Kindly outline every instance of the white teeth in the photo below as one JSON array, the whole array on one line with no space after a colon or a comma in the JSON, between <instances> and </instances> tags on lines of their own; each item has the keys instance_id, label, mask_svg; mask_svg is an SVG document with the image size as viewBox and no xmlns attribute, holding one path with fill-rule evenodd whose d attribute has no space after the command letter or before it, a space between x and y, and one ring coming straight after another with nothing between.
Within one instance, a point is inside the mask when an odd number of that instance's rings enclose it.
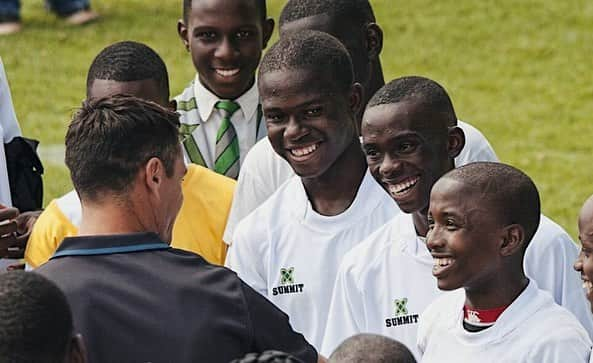
<instances>
[{"instance_id":1,"label":"white teeth","mask_svg":"<svg viewBox=\"0 0 593 363\"><path fill-rule=\"evenodd\" d=\"M587 280L583 280L583 284L582 285L583 289L584 289L590 292L593 290L593 284L592 282Z\"/></svg>"},{"instance_id":2,"label":"white teeth","mask_svg":"<svg viewBox=\"0 0 593 363\"><path fill-rule=\"evenodd\" d=\"M403 182L394 185L390 185L388 186L389 192L393 195L399 194L404 192L406 191L413 186L419 181L419 177L413 177L415 178L410 178Z\"/></svg>"},{"instance_id":3,"label":"white teeth","mask_svg":"<svg viewBox=\"0 0 593 363\"><path fill-rule=\"evenodd\" d=\"M224 77L230 77L235 75L239 73L239 69L215 69L216 73Z\"/></svg>"},{"instance_id":4,"label":"white teeth","mask_svg":"<svg viewBox=\"0 0 593 363\"><path fill-rule=\"evenodd\" d=\"M433 262L435 267L442 267L447 266L453 263L453 259L451 258L433 258Z\"/></svg>"},{"instance_id":5,"label":"white teeth","mask_svg":"<svg viewBox=\"0 0 593 363\"><path fill-rule=\"evenodd\" d=\"M311 153L316 150L318 146L317 144L312 144L314 145L307 146L305 147L292 149L290 150L293 155L298 156L305 156Z\"/></svg>"}]
</instances>

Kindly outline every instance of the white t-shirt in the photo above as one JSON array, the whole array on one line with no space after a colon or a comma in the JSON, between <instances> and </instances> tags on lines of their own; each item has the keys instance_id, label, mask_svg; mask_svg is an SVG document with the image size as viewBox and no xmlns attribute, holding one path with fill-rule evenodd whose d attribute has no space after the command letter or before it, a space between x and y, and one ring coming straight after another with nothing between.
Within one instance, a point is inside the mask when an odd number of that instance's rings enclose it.
<instances>
[{"instance_id":1,"label":"white t-shirt","mask_svg":"<svg viewBox=\"0 0 593 363\"><path fill-rule=\"evenodd\" d=\"M231 209L223 239L227 244L231 244L233 234L237 224L275 192L284 182L294 175L291 166L273 150L268 138L264 138L257 143L253 147L242 162L241 169ZM471 125L459 120L457 125L465 132L466 144L460 154L455 160L455 164L459 166L478 161L498 161L497 156L488 141L480 131Z\"/></svg>"},{"instance_id":2,"label":"white t-shirt","mask_svg":"<svg viewBox=\"0 0 593 363\"><path fill-rule=\"evenodd\" d=\"M399 341L408 347L418 359L416 344L418 321L425 308L441 293L432 274L433 259L428 250L423 239L417 236L411 214L400 213L391 221L376 231L363 242L355 247L345 255L338 272L321 352L325 356L329 356L342 341L351 336L360 333L373 333L388 336Z\"/></svg>"},{"instance_id":3,"label":"white t-shirt","mask_svg":"<svg viewBox=\"0 0 593 363\"><path fill-rule=\"evenodd\" d=\"M432 273L433 260L424 242L416 234L411 215L401 213L346 254L339 269L321 353L327 356L346 338L359 333L372 333L386 335L402 342L419 358L415 344L418 324L407 321L403 324L389 326L388 318L396 318L396 324L408 315L417 315L440 294ZM589 306L581 287L580 276L571 268L578 252L575 245L563 229L542 214L539 228L527 249L524 264L526 274L545 290L552 294L556 302L572 312L589 333L593 321ZM405 297L408 313L397 315L396 304L400 304Z\"/></svg>"},{"instance_id":4,"label":"white t-shirt","mask_svg":"<svg viewBox=\"0 0 593 363\"><path fill-rule=\"evenodd\" d=\"M569 312L556 304L548 293L538 289L536 283L530 281L528 286L502 314L494 325L482 331L472 333L463 329L463 307L465 300L464 289L444 294L432 303L423 314L418 331L418 348L423 354L421 362L426 363L470 362L491 363L511 362L516 363L571 363L588 362L591 349L591 341L586 332Z\"/></svg>"},{"instance_id":5,"label":"white t-shirt","mask_svg":"<svg viewBox=\"0 0 593 363\"><path fill-rule=\"evenodd\" d=\"M232 245L227 254L226 266L236 271L241 279L270 300L289 315L291 324L295 330L301 332L312 345L319 349L321 345L337 270L344 254L399 212L397 205L375 181L367 170L354 200L347 210L336 216L323 216L314 211L309 201L300 178L296 176L290 179L271 197L238 225Z\"/></svg>"},{"instance_id":6,"label":"white t-shirt","mask_svg":"<svg viewBox=\"0 0 593 363\"><path fill-rule=\"evenodd\" d=\"M0 59L0 139L2 142L0 149L0 204L7 206L11 206L12 204L6 165L6 158L3 144L11 141L16 136L21 136L21 131L18 124L12 101L10 90L7 78L1 58Z\"/></svg>"}]
</instances>

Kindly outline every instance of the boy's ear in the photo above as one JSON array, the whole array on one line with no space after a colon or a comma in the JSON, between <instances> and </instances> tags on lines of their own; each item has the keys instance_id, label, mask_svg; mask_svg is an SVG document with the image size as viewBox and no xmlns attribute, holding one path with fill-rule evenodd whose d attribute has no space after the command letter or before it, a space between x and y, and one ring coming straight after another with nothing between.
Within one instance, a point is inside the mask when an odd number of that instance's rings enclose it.
<instances>
[{"instance_id":1,"label":"boy's ear","mask_svg":"<svg viewBox=\"0 0 593 363\"><path fill-rule=\"evenodd\" d=\"M525 233L523 227L518 224L512 224L504 227L503 241L500 248L500 252L501 256L506 257L513 255L519 252L524 247L525 241Z\"/></svg>"},{"instance_id":2,"label":"boy's ear","mask_svg":"<svg viewBox=\"0 0 593 363\"><path fill-rule=\"evenodd\" d=\"M262 37L263 45L262 49L265 49L273 33L274 28L275 24L274 20L272 18L268 18L263 22L262 33Z\"/></svg>"},{"instance_id":3,"label":"boy's ear","mask_svg":"<svg viewBox=\"0 0 593 363\"><path fill-rule=\"evenodd\" d=\"M364 92L363 88L360 83L355 82L351 87L351 89L349 99L349 104L350 108L353 112L357 116L361 110L362 106Z\"/></svg>"},{"instance_id":4,"label":"boy's ear","mask_svg":"<svg viewBox=\"0 0 593 363\"><path fill-rule=\"evenodd\" d=\"M448 152L450 157L453 158L457 157L460 153L465 145L465 135L462 129L457 126L448 128Z\"/></svg>"},{"instance_id":5,"label":"boy's ear","mask_svg":"<svg viewBox=\"0 0 593 363\"><path fill-rule=\"evenodd\" d=\"M177 107L176 100L172 99L173 100L170 100L168 104L168 108L172 111L176 111Z\"/></svg>"},{"instance_id":6,"label":"boy's ear","mask_svg":"<svg viewBox=\"0 0 593 363\"><path fill-rule=\"evenodd\" d=\"M177 25L178 34L182 41L187 51L189 51L189 46L188 29L186 25L182 19L179 19Z\"/></svg>"},{"instance_id":7,"label":"boy's ear","mask_svg":"<svg viewBox=\"0 0 593 363\"><path fill-rule=\"evenodd\" d=\"M383 33L381 29L378 24L374 23L370 23L366 25L366 34L367 52L369 59L378 58L382 50L383 44Z\"/></svg>"}]
</instances>

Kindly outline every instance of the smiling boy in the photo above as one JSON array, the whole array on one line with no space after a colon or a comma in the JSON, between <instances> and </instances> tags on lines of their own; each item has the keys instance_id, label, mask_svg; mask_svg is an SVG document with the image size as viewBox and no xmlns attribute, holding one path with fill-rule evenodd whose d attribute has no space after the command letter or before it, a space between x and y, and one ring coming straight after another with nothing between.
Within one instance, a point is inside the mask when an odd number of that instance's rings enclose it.
<instances>
[{"instance_id":1,"label":"smiling boy","mask_svg":"<svg viewBox=\"0 0 593 363\"><path fill-rule=\"evenodd\" d=\"M255 71L259 63L261 55L273 31L274 23L272 19L266 19L266 0L183 0L183 18L178 23L178 33L185 47L189 51L197 73L195 78L185 90L175 98L177 102L177 110L181 116L181 132L184 136L185 157L192 162L212 169L219 173L233 178L237 178L242 161L250 148L266 134L265 126L261 121L262 117L257 87L255 83Z\"/></svg>"},{"instance_id":2,"label":"smiling boy","mask_svg":"<svg viewBox=\"0 0 593 363\"><path fill-rule=\"evenodd\" d=\"M424 310L440 293L431 274L433 262L425 243L428 226L427 215L431 188L442 175L455 167L455 158L464 146L465 138L462 128L454 126L457 116L446 90L435 82L423 77L412 76L397 79L389 83L376 93L367 106L362 123L363 147L371 173L405 213L400 214L345 255L338 274L321 353L328 354L346 337L362 332L382 334L403 342L419 357L415 344L418 325ZM592 326L585 299L578 295L579 285L578 277L569 269L577 249L566 233L557 224L542 216L542 223L527 253L525 267L528 274L577 316L584 326Z\"/></svg>"},{"instance_id":3,"label":"smiling boy","mask_svg":"<svg viewBox=\"0 0 593 363\"><path fill-rule=\"evenodd\" d=\"M269 199L239 224L225 264L238 273L240 277L287 313L295 330L302 332L314 346L319 347L323 336L335 275L343 254L398 212L398 208L368 173L364 156L360 148L356 124L362 96L360 85L354 82L351 60L345 47L336 39L326 33L306 31L284 37L270 49L263 59L259 72L259 85L269 138L275 152L289 163L297 175L290 179Z\"/></svg>"},{"instance_id":4,"label":"smiling boy","mask_svg":"<svg viewBox=\"0 0 593 363\"><path fill-rule=\"evenodd\" d=\"M380 58L383 45L383 31L377 23L372 7L368 0L289 0L283 8L279 21L280 38L289 34L306 30L322 31L336 37L347 49L353 62L354 80L363 86L363 102L359 115L359 122L368 101L385 83ZM234 230L239 221L261 204L288 179L295 174L287 162L272 151L272 147L268 139L264 138L253 147L244 160L224 237L225 242L231 243ZM456 159L456 165L462 165L472 161L497 161L496 154L483 134L470 124L459 121L458 125L463 129L467 139L466 145Z\"/></svg>"},{"instance_id":5,"label":"smiling boy","mask_svg":"<svg viewBox=\"0 0 593 363\"><path fill-rule=\"evenodd\" d=\"M459 290L445 294L429 306L421 319L418 336L418 347L423 354L422 362L568 362L588 362L592 342L586 332L571 313L555 304L551 296L538 288L536 282L526 277L523 268L523 259L528 245L535 234L540 221L540 202L537 189L529 177L511 166L494 163L474 163L451 171L438 180L432 189L428 214L429 228L427 245L434 260L433 272L440 290Z\"/></svg>"}]
</instances>

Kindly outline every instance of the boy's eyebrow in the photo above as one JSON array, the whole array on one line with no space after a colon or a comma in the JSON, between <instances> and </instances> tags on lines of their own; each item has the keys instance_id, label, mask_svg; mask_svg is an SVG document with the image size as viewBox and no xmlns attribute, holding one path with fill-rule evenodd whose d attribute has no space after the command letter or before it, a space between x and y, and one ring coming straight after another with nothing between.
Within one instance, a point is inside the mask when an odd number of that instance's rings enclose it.
<instances>
[{"instance_id":1,"label":"boy's eyebrow","mask_svg":"<svg viewBox=\"0 0 593 363\"><path fill-rule=\"evenodd\" d=\"M307 101L296 105L290 108L293 109L307 107L313 105L319 105L324 104L327 102L316 99L315 100ZM264 113L267 112L282 110L281 109L280 107L266 107L268 108L264 108Z\"/></svg>"}]
</instances>

